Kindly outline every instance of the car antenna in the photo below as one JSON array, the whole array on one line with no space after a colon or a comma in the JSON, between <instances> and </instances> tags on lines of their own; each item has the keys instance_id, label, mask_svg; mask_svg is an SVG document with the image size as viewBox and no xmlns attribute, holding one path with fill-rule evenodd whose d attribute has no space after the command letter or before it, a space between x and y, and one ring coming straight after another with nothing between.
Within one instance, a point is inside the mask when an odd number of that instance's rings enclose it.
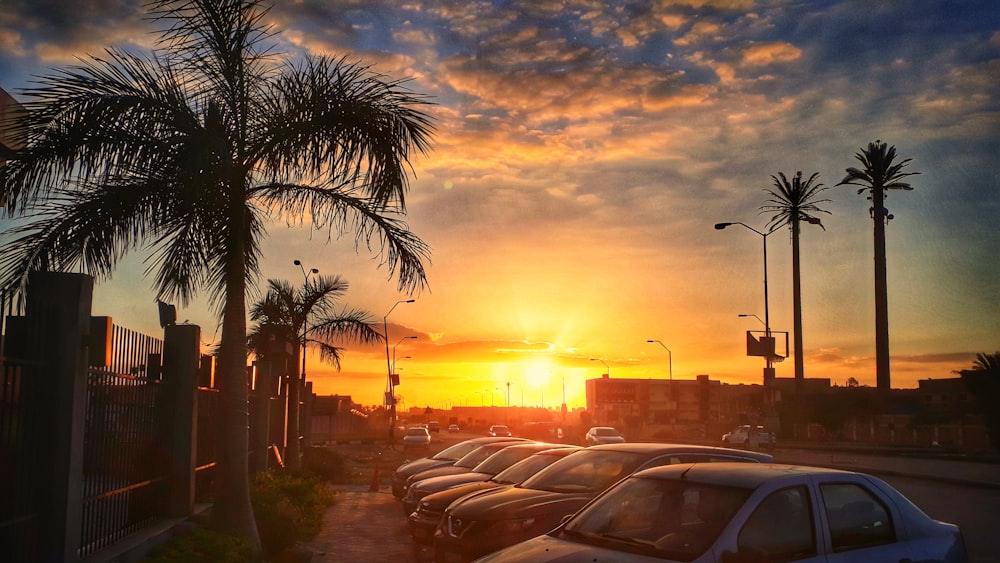
<instances>
[{"instance_id":1,"label":"car antenna","mask_svg":"<svg viewBox=\"0 0 1000 563\"><path fill-rule=\"evenodd\" d=\"M687 472L691 470L690 469L694 467L695 463L692 463L688 468L683 471L679 478L681 479L685 479Z\"/></svg>"}]
</instances>

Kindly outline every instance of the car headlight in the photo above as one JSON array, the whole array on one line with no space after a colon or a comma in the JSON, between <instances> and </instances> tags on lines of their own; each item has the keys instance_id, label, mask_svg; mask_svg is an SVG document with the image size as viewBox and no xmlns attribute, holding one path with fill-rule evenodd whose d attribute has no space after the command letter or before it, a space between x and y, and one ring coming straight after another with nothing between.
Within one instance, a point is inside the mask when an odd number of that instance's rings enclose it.
<instances>
[{"instance_id":1,"label":"car headlight","mask_svg":"<svg viewBox=\"0 0 1000 563\"><path fill-rule=\"evenodd\" d=\"M522 518L524 519L505 520L498 523L498 525L501 531L507 533L519 533L530 529L532 525L536 522L536 518Z\"/></svg>"}]
</instances>

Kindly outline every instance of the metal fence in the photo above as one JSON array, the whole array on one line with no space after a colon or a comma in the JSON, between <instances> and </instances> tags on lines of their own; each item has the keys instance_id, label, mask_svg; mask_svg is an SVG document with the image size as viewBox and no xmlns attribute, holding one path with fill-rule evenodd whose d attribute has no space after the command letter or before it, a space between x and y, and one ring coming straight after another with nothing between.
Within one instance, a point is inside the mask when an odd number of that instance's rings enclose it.
<instances>
[{"instance_id":1,"label":"metal fence","mask_svg":"<svg viewBox=\"0 0 1000 563\"><path fill-rule=\"evenodd\" d=\"M159 438L169 415L162 405L158 366L163 349L163 341L114 325L112 349L114 353L111 365L105 368L92 368L88 374L85 416L82 499L81 545L78 555L85 557L102 549L154 522L160 512L158 490L165 481L164 447Z\"/></svg>"}]
</instances>

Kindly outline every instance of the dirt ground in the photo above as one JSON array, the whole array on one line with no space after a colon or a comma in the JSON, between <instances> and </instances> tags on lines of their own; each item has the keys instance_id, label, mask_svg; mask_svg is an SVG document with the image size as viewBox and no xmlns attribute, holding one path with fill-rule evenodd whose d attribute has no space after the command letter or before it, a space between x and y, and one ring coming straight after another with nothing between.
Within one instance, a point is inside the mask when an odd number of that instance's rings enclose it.
<instances>
[{"instance_id":1,"label":"dirt ground","mask_svg":"<svg viewBox=\"0 0 1000 563\"><path fill-rule=\"evenodd\" d=\"M341 455L345 462L345 470L342 482L334 483L334 485L370 485L377 476L380 487L391 487L391 475L396 468L407 461L432 455L453 444L473 436L464 434L447 434L433 435L430 449L404 449L399 445L389 447L387 441L371 443L355 442L329 444L322 446Z\"/></svg>"}]
</instances>

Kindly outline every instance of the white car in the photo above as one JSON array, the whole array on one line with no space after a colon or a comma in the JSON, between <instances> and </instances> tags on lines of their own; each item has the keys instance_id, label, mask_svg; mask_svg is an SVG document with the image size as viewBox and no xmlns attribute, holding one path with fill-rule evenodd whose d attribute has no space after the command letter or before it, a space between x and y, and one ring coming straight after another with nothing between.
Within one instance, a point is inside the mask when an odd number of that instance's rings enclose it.
<instances>
[{"instance_id":1,"label":"white car","mask_svg":"<svg viewBox=\"0 0 1000 563\"><path fill-rule=\"evenodd\" d=\"M773 448L776 442L773 433L765 431L763 426L755 426L756 430L752 433L750 425L740 425L732 431L727 433L722 436L722 441L724 446L742 445L752 446L755 438L758 446Z\"/></svg>"},{"instance_id":2,"label":"white car","mask_svg":"<svg viewBox=\"0 0 1000 563\"><path fill-rule=\"evenodd\" d=\"M505 425L492 425L489 430L488 435L492 437L512 437L513 435L509 428Z\"/></svg>"},{"instance_id":3,"label":"white car","mask_svg":"<svg viewBox=\"0 0 1000 563\"><path fill-rule=\"evenodd\" d=\"M431 445L431 436L429 430L423 426L415 426L407 429L402 439L403 448L416 448L420 447L427 448Z\"/></svg>"},{"instance_id":4,"label":"white car","mask_svg":"<svg viewBox=\"0 0 1000 563\"><path fill-rule=\"evenodd\" d=\"M602 426L590 428L585 436L585 441L587 445L622 443L626 441L625 437L616 429L612 427Z\"/></svg>"},{"instance_id":5,"label":"white car","mask_svg":"<svg viewBox=\"0 0 1000 563\"><path fill-rule=\"evenodd\" d=\"M771 561L813 563L826 562L877 563L903 561L966 563L969 557L959 527L931 519L890 485L869 475L832 469L774 464L734 463L698 463L663 466L638 472L621 481L550 532L482 557L477 563L592 561L652 562L665 560L696 563L755 562Z\"/></svg>"}]
</instances>

